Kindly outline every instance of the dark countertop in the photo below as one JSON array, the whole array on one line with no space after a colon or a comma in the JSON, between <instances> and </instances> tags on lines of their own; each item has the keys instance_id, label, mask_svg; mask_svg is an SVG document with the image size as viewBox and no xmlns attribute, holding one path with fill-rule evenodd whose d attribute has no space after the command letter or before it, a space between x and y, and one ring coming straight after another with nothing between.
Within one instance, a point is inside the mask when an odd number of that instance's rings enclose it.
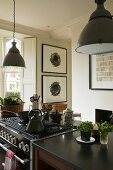
<instances>
[{"instance_id":1,"label":"dark countertop","mask_svg":"<svg viewBox=\"0 0 113 170\"><path fill-rule=\"evenodd\" d=\"M44 150L45 151L51 154L58 159L64 161L77 170L111 170L113 167L113 132L111 133L109 133L109 137L108 144L106 145L102 145L98 142L96 142L89 144L78 143L76 140L76 137L80 135L79 134L77 131L66 134L57 136L43 140L39 141L35 141L33 144L33 146Z\"/></svg>"}]
</instances>

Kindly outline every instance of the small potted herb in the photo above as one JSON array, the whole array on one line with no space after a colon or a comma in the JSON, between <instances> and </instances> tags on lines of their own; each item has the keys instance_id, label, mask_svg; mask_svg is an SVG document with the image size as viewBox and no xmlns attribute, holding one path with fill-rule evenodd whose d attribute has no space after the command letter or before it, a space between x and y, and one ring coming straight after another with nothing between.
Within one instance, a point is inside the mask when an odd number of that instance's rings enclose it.
<instances>
[{"instance_id":1,"label":"small potted herb","mask_svg":"<svg viewBox=\"0 0 113 170\"><path fill-rule=\"evenodd\" d=\"M108 133L113 131L113 125L109 124L109 122L105 121L106 122L98 123L97 122L98 130L100 133L100 143L103 144L107 144L108 142Z\"/></svg>"},{"instance_id":2,"label":"small potted herb","mask_svg":"<svg viewBox=\"0 0 113 170\"><path fill-rule=\"evenodd\" d=\"M91 133L93 129L93 123L90 121L85 121L83 122L79 125L77 129L80 131L81 135L81 140L86 141L90 141Z\"/></svg>"}]
</instances>

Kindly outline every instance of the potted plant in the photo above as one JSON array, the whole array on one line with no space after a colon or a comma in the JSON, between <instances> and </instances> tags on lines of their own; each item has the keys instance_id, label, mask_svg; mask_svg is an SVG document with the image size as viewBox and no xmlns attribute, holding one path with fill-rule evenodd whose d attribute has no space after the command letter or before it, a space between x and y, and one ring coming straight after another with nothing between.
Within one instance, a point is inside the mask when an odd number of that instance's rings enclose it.
<instances>
[{"instance_id":1,"label":"potted plant","mask_svg":"<svg viewBox=\"0 0 113 170\"><path fill-rule=\"evenodd\" d=\"M14 113L15 113L23 111L23 107L24 101L23 103L22 99L17 96L9 96L4 98L0 97L0 103L2 112L2 116L7 116L11 115L12 116L14 111Z\"/></svg>"},{"instance_id":2,"label":"potted plant","mask_svg":"<svg viewBox=\"0 0 113 170\"><path fill-rule=\"evenodd\" d=\"M81 135L81 140L86 141L90 141L91 133L93 129L93 123L90 121L83 121L85 122L81 122L81 123L78 127L77 129L80 131Z\"/></svg>"},{"instance_id":3,"label":"potted plant","mask_svg":"<svg viewBox=\"0 0 113 170\"><path fill-rule=\"evenodd\" d=\"M113 131L113 125L109 124L109 122L105 121L106 122L98 123L97 122L98 130L100 133L100 143L103 144L107 144L108 142L108 133Z\"/></svg>"}]
</instances>

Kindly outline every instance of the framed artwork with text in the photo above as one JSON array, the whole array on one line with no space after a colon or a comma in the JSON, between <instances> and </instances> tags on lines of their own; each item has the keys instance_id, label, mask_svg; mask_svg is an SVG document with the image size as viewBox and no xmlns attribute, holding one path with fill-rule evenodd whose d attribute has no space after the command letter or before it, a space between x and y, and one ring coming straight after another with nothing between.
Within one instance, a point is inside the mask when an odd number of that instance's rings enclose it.
<instances>
[{"instance_id":1,"label":"framed artwork with text","mask_svg":"<svg viewBox=\"0 0 113 170\"><path fill-rule=\"evenodd\" d=\"M113 90L113 54L102 54L100 55L90 55L89 58L89 88L93 90Z\"/></svg>"}]
</instances>

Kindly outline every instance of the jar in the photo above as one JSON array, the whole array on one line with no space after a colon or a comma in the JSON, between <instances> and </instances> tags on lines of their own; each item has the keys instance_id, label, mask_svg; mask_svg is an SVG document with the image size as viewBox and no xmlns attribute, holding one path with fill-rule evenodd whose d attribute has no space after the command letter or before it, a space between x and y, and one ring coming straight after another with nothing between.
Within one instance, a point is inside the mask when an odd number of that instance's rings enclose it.
<instances>
[{"instance_id":1,"label":"jar","mask_svg":"<svg viewBox=\"0 0 113 170\"><path fill-rule=\"evenodd\" d=\"M68 108L67 109L63 111L64 115L64 124L69 125L73 125L73 110L72 110Z\"/></svg>"}]
</instances>

